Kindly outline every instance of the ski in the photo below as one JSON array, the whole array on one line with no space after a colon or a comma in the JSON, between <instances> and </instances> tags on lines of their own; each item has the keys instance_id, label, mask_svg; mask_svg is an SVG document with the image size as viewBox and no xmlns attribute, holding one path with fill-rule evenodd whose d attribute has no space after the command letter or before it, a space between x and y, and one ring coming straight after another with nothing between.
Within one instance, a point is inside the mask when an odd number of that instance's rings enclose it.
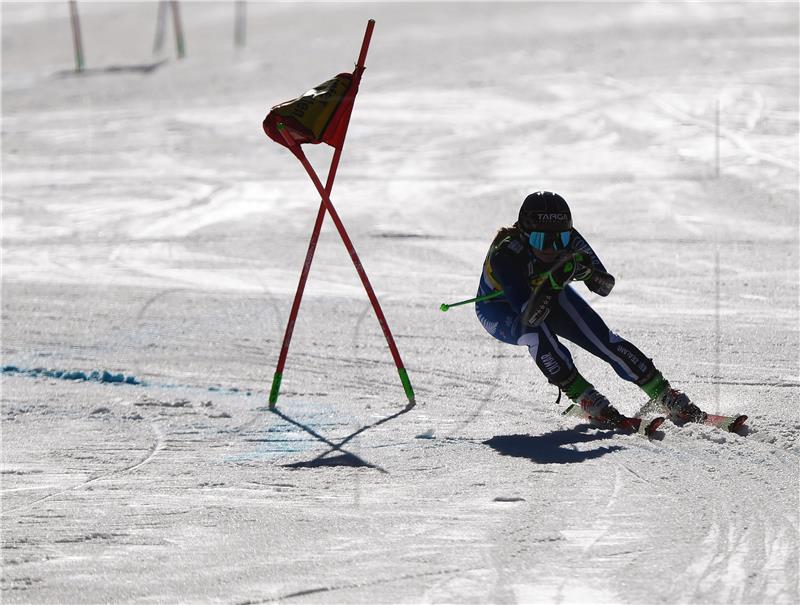
<instances>
[{"instance_id":1,"label":"ski","mask_svg":"<svg viewBox=\"0 0 800 605\"><path fill-rule=\"evenodd\" d=\"M636 433L650 437L661 425L665 421L665 417L657 417L647 422L643 422L642 418L632 417L623 417L622 421L617 423L599 422L589 417L578 404L572 404L561 414L580 417L589 420L597 425L597 426L617 430Z\"/></svg>"},{"instance_id":2,"label":"ski","mask_svg":"<svg viewBox=\"0 0 800 605\"><path fill-rule=\"evenodd\" d=\"M729 432L736 433L743 427L748 417L747 415L730 416L707 414L703 424L723 429Z\"/></svg>"},{"instance_id":3,"label":"ski","mask_svg":"<svg viewBox=\"0 0 800 605\"><path fill-rule=\"evenodd\" d=\"M698 424L715 427L733 433L737 433L743 428L748 416L746 415L735 415L731 416L721 415L717 415L704 412L705 418L701 420L690 420L678 417L674 417L668 414L667 416L676 426L680 427L686 424Z\"/></svg>"},{"instance_id":4,"label":"ski","mask_svg":"<svg viewBox=\"0 0 800 605\"><path fill-rule=\"evenodd\" d=\"M674 425L679 427L693 423L716 427L729 432L738 433L744 426L748 418L748 415L719 415L703 412L705 418L701 419L693 419L671 414L661 406L656 407L653 400L649 400L639 411L640 414L647 412L662 412Z\"/></svg>"}]
</instances>

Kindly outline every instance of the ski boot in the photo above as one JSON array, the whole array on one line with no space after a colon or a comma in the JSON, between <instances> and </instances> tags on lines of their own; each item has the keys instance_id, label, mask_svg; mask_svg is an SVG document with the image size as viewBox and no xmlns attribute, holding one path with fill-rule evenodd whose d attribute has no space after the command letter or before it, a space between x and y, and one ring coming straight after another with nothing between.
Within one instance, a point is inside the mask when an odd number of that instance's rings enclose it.
<instances>
[{"instance_id":1,"label":"ski boot","mask_svg":"<svg viewBox=\"0 0 800 605\"><path fill-rule=\"evenodd\" d=\"M607 398L591 387L576 399L576 403L569 406L562 414L571 415L585 418L598 425L620 431L641 434L649 437L654 435L655 431L664 421L665 417L657 417L645 423L638 417L626 417L608 402Z\"/></svg>"},{"instance_id":2,"label":"ski boot","mask_svg":"<svg viewBox=\"0 0 800 605\"><path fill-rule=\"evenodd\" d=\"M680 391L672 388L668 386L663 392L654 398L654 402L666 411L671 421L677 424L682 424L690 422L703 423L706 421L708 415L690 401L687 395Z\"/></svg>"},{"instance_id":3,"label":"ski boot","mask_svg":"<svg viewBox=\"0 0 800 605\"><path fill-rule=\"evenodd\" d=\"M590 387L579 398L579 404L585 415L595 422L613 425L619 425L624 422L625 418L615 407L611 405L607 398L596 390Z\"/></svg>"}]
</instances>

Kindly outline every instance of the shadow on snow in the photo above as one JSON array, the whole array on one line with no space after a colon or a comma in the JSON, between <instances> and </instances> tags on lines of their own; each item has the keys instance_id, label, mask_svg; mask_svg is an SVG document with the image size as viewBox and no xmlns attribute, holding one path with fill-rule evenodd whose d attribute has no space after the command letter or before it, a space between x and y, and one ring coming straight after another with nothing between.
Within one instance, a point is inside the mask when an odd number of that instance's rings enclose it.
<instances>
[{"instance_id":1,"label":"shadow on snow","mask_svg":"<svg viewBox=\"0 0 800 605\"><path fill-rule=\"evenodd\" d=\"M611 431L598 431L591 433L585 432L591 425L580 425L574 429L569 429L554 431L536 436L518 434L514 435L500 435L483 442L502 455L525 458L540 464L570 464L598 458L607 454L624 449L622 446L611 445L588 450L581 450L568 446L580 443L599 441L613 437L615 433Z\"/></svg>"},{"instance_id":2,"label":"shadow on snow","mask_svg":"<svg viewBox=\"0 0 800 605\"><path fill-rule=\"evenodd\" d=\"M368 462L355 454L343 449L344 445L360 434L394 419L411 410L415 405L410 404L401 410L370 424L363 426L338 442L333 442L315 431L310 427L288 416L274 407L270 411L289 423L303 430L319 441L327 445L329 449L310 461L297 462L284 465L288 468L314 468L336 466L366 467L375 469L383 473L388 472L379 466ZM328 456L334 452L340 452L335 456Z\"/></svg>"},{"instance_id":3,"label":"shadow on snow","mask_svg":"<svg viewBox=\"0 0 800 605\"><path fill-rule=\"evenodd\" d=\"M56 77L71 77L75 76L82 77L86 76L108 74L131 73L148 74L152 73L168 62L167 58L156 62L143 64L119 65L114 65L98 68L85 68L79 71L73 70L65 70L55 73Z\"/></svg>"}]
</instances>

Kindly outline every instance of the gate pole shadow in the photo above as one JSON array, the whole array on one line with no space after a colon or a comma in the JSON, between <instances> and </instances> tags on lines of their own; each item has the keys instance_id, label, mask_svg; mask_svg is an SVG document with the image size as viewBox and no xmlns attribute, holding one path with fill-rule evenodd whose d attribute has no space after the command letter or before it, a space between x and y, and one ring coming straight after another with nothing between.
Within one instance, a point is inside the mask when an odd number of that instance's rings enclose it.
<instances>
[{"instance_id":1,"label":"gate pole shadow","mask_svg":"<svg viewBox=\"0 0 800 605\"><path fill-rule=\"evenodd\" d=\"M360 434L368 430L395 419L411 410L415 405L411 403L400 411L360 428L337 443L330 440L315 431L310 427L290 417L276 408L270 408L270 411L288 423L301 429L319 441L329 446L329 449L310 461L294 463L285 466L293 468L331 466L362 466L375 469L384 474L389 474L386 470L379 466L368 462L359 456L343 448L343 446ZM341 455L333 457L329 455L338 451Z\"/></svg>"}]
</instances>

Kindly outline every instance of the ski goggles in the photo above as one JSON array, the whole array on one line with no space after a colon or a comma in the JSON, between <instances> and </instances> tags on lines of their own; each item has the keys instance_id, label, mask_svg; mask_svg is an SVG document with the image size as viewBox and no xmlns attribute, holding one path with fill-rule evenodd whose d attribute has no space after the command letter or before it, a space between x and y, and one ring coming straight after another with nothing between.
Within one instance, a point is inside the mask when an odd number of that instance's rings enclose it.
<instances>
[{"instance_id":1,"label":"ski goggles","mask_svg":"<svg viewBox=\"0 0 800 605\"><path fill-rule=\"evenodd\" d=\"M557 249L555 250L565 249L569 243L571 231L551 232L532 231L529 236L529 243L534 249L542 250Z\"/></svg>"}]
</instances>

